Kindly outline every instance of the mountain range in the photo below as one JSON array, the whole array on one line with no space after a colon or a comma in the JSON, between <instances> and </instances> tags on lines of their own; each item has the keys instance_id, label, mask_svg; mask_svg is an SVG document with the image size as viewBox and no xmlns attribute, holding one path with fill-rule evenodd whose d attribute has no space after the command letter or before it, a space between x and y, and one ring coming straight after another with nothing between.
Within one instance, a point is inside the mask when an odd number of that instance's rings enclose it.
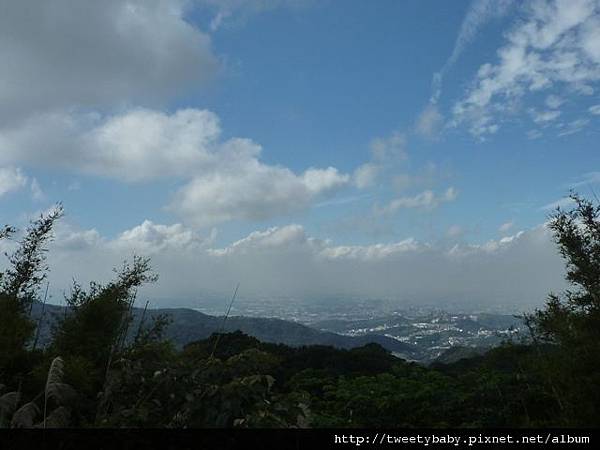
<instances>
[{"instance_id":1,"label":"mountain range","mask_svg":"<svg viewBox=\"0 0 600 450\"><path fill-rule=\"evenodd\" d=\"M420 351L416 346L382 335L373 333L359 336L348 336L328 331L324 331L301 324L296 322L273 318L264 318L237 316L230 316L225 321L223 316L212 316L189 308L165 308L149 310L146 318L164 314L169 317L170 322L166 329L166 338L170 339L177 347L182 347L188 343L207 338L213 333L220 331L231 332L239 330L264 342L280 343L295 347L313 345L327 345L339 348L349 349L362 346L369 343L376 343L398 356L408 359L419 359ZM62 315L68 313L65 306L47 304L41 324L39 341L41 345L47 344L51 337L52 324ZM133 308L133 319L130 329L136 331L142 316L142 308ZM42 305L38 303L33 305L31 317L38 322L42 311Z\"/></svg>"}]
</instances>

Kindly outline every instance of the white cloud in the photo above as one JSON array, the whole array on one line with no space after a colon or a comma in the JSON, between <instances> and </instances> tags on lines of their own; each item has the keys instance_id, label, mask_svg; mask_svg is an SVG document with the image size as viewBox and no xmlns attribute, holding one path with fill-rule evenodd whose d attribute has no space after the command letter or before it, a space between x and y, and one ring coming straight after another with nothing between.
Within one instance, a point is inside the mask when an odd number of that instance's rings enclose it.
<instances>
[{"instance_id":1,"label":"white cloud","mask_svg":"<svg viewBox=\"0 0 600 450\"><path fill-rule=\"evenodd\" d=\"M553 211L559 208L563 209L568 208L574 205L574 203L575 203L573 199L569 197L564 197L551 203L545 205L540 208L540 210L545 211Z\"/></svg>"},{"instance_id":2,"label":"white cloud","mask_svg":"<svg viewBox=\"0 0 600 450\"><path fill-rule=\"evenodd\" d=\"M45 199L46 198L44 193L37 179L33 178L31 181L30 186L32 198L37 201L41 201Z\"/></svg>"},{"instance_id":3,"label":"white cloud","mask_svg":"<svg viewBox=\"0 0 600 450\"><path fill-rule=\"evenodd\" d=\"M501 233L505 233L509 231L514 227L514 223L513 221L509 221L509 222L504 223L499 227L498 231Z\"/></svg>"},{"instance_id":4,"label":"white cloud","mask_svg":"<svg viewBox=\"0 0 600 450\"><path fill-rule=\"evenodd\" d=\"M322 194L329 192L347 183L350 177L338 173L336 169L331 168L323 170L311 169L299 176L286 168L261 164L258 160L253 159L238 170L233 168L196 177L182 188L175 197L169 208L199 226L207 226L236 219L258 221L304 209Z\"/></svg>"},{"instance_id":5,"label":"white cloud","mask_svg":"<svg viewBox=\"0 0 600 450\"><path fill-rule=\"evenodd\" d=\"M371 163L365 163L356 169L353 175L355 185L359 188L362 189L372 186L376 182L377 177L381 170L381 166L377 164Z\"/></svg>"},{"instance_id":6,"label":"white cloud","mask_svg":"<svg viewBox=\"0 0 600 450\"><path fill-rule=\"evenodd\" d=\"M0 197L8 193L13 192L19 190L23 188L27 185L28 179L22 172L19 168L9 167L0 167Z\"/></svg>"},{"instance_id":7,"label":"white cloud","mask_svg":"<svg viewBox=\"0 0 600 450\"><path fill-rule=\"evenodd\" d=\"M67 185L67 191L71 192L78 191L81 189L81 184L78 180L74 180Z\"/></svg>"},{"instance_id":8,"label":"white cloud","mask_svg":"<svg viewBox=\"0 0 600 450\"><path fill-rule=\"evenodd\" d=\"M338 295L368 298L386 297L402 303L432 303L440 305L453 301L482 308L500 304L541 305L548 291L562 288L563 264L557 253L548 230L542 226L501 239L477 245L459 244L452 247L424 242L410 238L394 242L347 246L312 237L299 225L291 225L254 232L242 239L224 247L215 247L210 236L204 238L182 225L159 225L148 221L109 240L94 230L76 230L62 224L49 254L51 285L56 292L68 288L73 277L84 283L95 278L103 282L111 278L111 268L135 253L151 255L153 265L160 276L159 282L142 290L139 294L161 306L202 306L198 301L207 293L225 297L237 282L241 282L240 294L247 297L284 296L288 298L325 298Z\"/></svg>"},{"instance_id":9,"label":"white cloud","mask_svg":"<svg viewBox=\"0 0 600 450\"><path fill-rule=\"evenodd\" d=\"M597 32L597 27L600 4L598 0L553 0L528 3L526 7L526 19L519 22L506 36L507 44L498 50L498 62L494 64L487 63L481 66L474 81L465 98L456 103L453 109L453 126L466 123L474 136L481 138L498 130L500 125L506 118L519 113L521 102L531 93L545 91L551 88L567 90L572 95L593 93L595 84L600 80L600 57L595 52L600 43L600 36ZM557 104L556 99L551 99L550 103Z\"/></svg>"},{"instance_id":10,"label":"white cloud","mask_svg":"<svg viewBox=\"0 0 600 450\"><path fill-rule=\"evenodd\" d=\"M207 7L214 12L214 16L210 22L210 28L213 32L218 30L229 20L244 20L250 16L284 7L294 9L298 9L313 2L313 0L196 0L196 3Z\"/></svg>"},{"instance_id":11,"label":"white cloud","mask_svg":"<svg viewBox=\"0 0 600 450\"><path fill-rule=\"evenodd\" d=\"M369 146L371 157L369 161L356 168L352 176L352 181L355 186L360 189L364 189L372 186L376 183L378 178L406 160L408 156L406 148L407 144L406 134L395 131L385 137L377 137L371 140Z\"/></svg>"},{"instance_id":12,"label":"white cloud","mask_svg":"<svg viewBox=\"0 0 600 450\"><path fill-rule=\"evenodd\" d=\"M339 197L335 197L331 199L325 200L315 204L315 207L325 207L334 206L345 205L369 198L370 196L366 194L360 195L351 195Z\"/></svg>"},{"instance_id":13,"label":"white cloud","mask_svg":"<svg viewBox=\"0 0 600 450\"><path fill-rule=\"evenodd\" d=\"M450 238L457 238L464 234L465 230L459 225L453 225L448 228L446 235Z\"/></svg>"},{"instance_id":14,"label":"white cloud","mask_svg":"<svg viewBox=\"0 0 600 450\"><path fill-rule=\"evenodd\" d=\"M600 172L589 172L580 177L577 181L570 184L567 186L573 189L583 186L600 183Z\"/></svg>"},{"instance_id":15,"label":"white cloud","mask_svg":"<svg viewBox=\"0 0 600 450\"><path fill-rule=\"evenodd\" d=\"M319 255L329 261L341 261L348 260L366 262L380 261L407 253L414 252L427 248L429 246L418 243L414 238L409 238L401 241L388 244L377 244L358 246L327 246L322 248Z\"/></svg>"},{"instance_id":16,"label":"white cloud","mask_svg":"<svg viewBox=\"0 0 600 450\"><path fill-rule=\"evenodd\" d=\"M222 139L218 116L209 111L190 108L167 113L158 108L204 86L219 70L219 62L212 52L210 38L187 19L189 8L200 4L181 0L110 0L82 5L66 0L41 5L31 0L3 4L0 19L0 59L5 63L0 73L0 158L0 165L24 165L118 179L125 182L149 182L164 177L185 183L168 207L190 222L205 225L236 219L262 219L308 207L315 200L349 182L351 177L332 168L312 168L297 174L287 168L263 163L260 159L261 147L247 138ZM260 11L271 7L270 2L220 1L200 1L222 12ZM39 198L42 194L37 181L31 185L33 195Z\"/></svg>"},{"instance_id":17,"label":"white cloud","mask_svg":"<svg viewBox=\"0 0 600 450\"><path fill-rule=\"evenodd\" d=\"M581 131L589 124L590 120L586 118L580 118L582 119L577 119L570 122L566 124L561 123L557 125L559 131L558 136L565 136L577 133Z\"/></svg>"},{"instance_id":18,"label":"white cloud","mask_svg":"<svg viewBox=\"0 0 600 450\"><path fill-rule=\"evenodd\" d=\"M532 129L527 132L526 135L528 139L537 139L541 137L543 135L541 131L536 129Z\"/></svg>"},{"instance_id":19,"label":"white cloud","mask_svg":"<svg viewBox=\"0 0 600 450\"><path fill-rule=\"evenodd\" d=\"M218 117L209 111L192 109L179 110L171 115L149 109L135 109L119 115L103 117L97 114L73 115L62 113L51 113L34 116L17 127L0 129L0 162L17 162L32 165L60 168L97 175L107 176L129 181L139 181L164 176L187 175L214 162L220 131Z\"/></svg>"},{"instance_id":20,"label":"white cloud","mask_svg":"<svg viewBox=\"0 0 600 450\"><path fill-rule=\"evenodd\" d=\"M0 75L0 117L4 122L17 120L35 113L75 107L90 108L112 108L133 103L151 105L181 94L183 89L198 89L215 75L219 64L211 49L210 38L184 19L186 0L106 0L95 2L75 2L67 0L40 2L33 0L21 0L16 2L3 1L0 19L0 60L4 61Z\"/></svg>"},{"instance_id":21,"label":"white cloud","mask_svg":"<svg viewBox=\"0 0 600 450\"><path fill-rule=\"evenodd\" d=\"M591 114L596 115L600 115L600 104L596 104L598 105L594 105L590 107L589 108L588 110Z\"/></svg>"},{"instance_id":22,"label":"white cloud","mask_svg":"<svg viewBox=\"0 0 600 450\"><path fill-rule=\"evenodd\" d=\"M349 182L350 178L348 175L339 173L337 169L329 166L327 169L321 169L311 168L304 172L302 176L302 182L310 194L314 195L318 195L324 192L330 191L343 186Z\"/></svg>"},{"instance_id":23,"label":"white cloud","mask_svg":"<svg viewBox=\"0 0 600 450\"><path fill-rule=\"evenodd\" d=\"M415 131L420 135L431 139L437 136L443 123L443 117L435 104L429 103L419 116L415 126Z\"/></svg>"},{"instance_id":24,"label":"white cloud","mask_svg":"<svg viewBox=\"0 0 600 450\"><path fill-rule=\"evenodd\" d=\"M407 156L406 148L407 142L406 136L402 133L398 132L394 132L389 137L379 137L372 140L370 144L370 149L375 161L385 162L406 160Z\"/></svg>"},{"instance_id":25,"label":"white cloud","mask_svg":"<svg viewBox=\"0 0 600 450\"><path fill-rule=\"evenodd\" d=\"M545 101L546 106L547 106L552 109L556 109L560 107L564 102L564 99L556 95L552 94L548 95Z\"/></svg>"},{"instance_id":26,"label":"white cloud","mask_svg":"<svg viewBox=\"0 0 600 450\"><path fill-rule=\"evenodd\" d=\"M178 192L170 207L189 221L205 226L236 219L260 220L309 207L312 201L348 183L351 176L339 173L334 167L323 169L311 168L298 175L284 167L264 164L260 161L261 147L248 139L233 138L223 141L218 117L208 110L185 109L169 114L147 109L135 109L119 115L104 117L94 114L75 116L55 113L38 116L15 129L0 131L0 163L15 162L46 167L50 166L132 182L146 181L162 177L177 177L189 180ZM395 151L392 144L386 151Z\"/></svg>"},{"instance_id":27,"label":"white cloud","mask_svg":"<svg viewBox=\"0 0 600 450\"><path fill-rule=\"evenodd\" d=\"M494 18L500 17L507 13L512 4L512 0L474 0L471 4L463 21L452 52L446 65L453 65L464 50L474 39L482 27L490 20Z\"/></svg>"},{"instance_id":28,"label":"white cloud","mask_svg":"<svg viewBox=\"0 0 600 450\"><path fill-rule=\"evenodd\" d=\"M542 124L556 120L561 114L561 112L557 110L552 110L538 111L533 108L530 111L534 121L537 124Z\"/></svg>"},{"instance_id":29,"label":"white cloud","mask_svg":"<svg viewBox=\"0 0 600 450\"><path fill-rule=\"evenodd\" d=\"M395 174L392 178L392 185L396 191L404 191L409 188L431 188L442 181L446 181L451 177L451 173L446 169L438 167L435 163L429 162L426 165L413 173L408 173L404 172Z\"/></svg>"},{"instance_id":30,"label":"white cloud","mask_svg":"<svg viewBox=\"0 0 600 450\"><path fill-rule=\"evenodd\" d=\"M323 247L323 242L313 238L309 238L301 225L294 224L281 227L272 227L263 231L255 231L251 233L246 237L235 242L224 248L210 249L209 254L217 256L237 256L274 251L278 252L284 249L300 248L302 249L307 248L319 250Z\"/></svg>"},{"instance_id":31,"label":"white cloud","mask_svg":"<svg viewBox=\"0 0 600 450\"><path fill-rule=\"evenodd\" d=\"M472 42L480 31L490 20L502 17L509 11L513 3L513 0L473 0L470 5L464 18L452 50L451 54L440 71L435 73L433 77L432 88L431 104L437 103L441 94L442 84L446 72L452 68L468 45Z\"/></svg>"},{"instance_id":32,"label":"white cloud","mask_svg":"<svg viewBox=\"0 0 600 450\"><path fill-rule=\"evenodd\" d=\"M122 248L131 249L140 254L151 255L165 251L172 251L179 250L192 251L204 248L213 241L215 231L213 231L213 235L207 238L203 238L196 232L179 224L168 225L154 224L152 221L146 220L142 224L120 234L112 244Z\"/></svg>"},{"instance_id":33,"label":"white cloud","mask_svg":"<svg viewBox=\"0 0 600 450\"><path fill-rule=\"evenodd\" d=\"M442 195L436 195L432 190L426 190L412 197L402 197L394 199L387 205L379 210L377 211L386 214L394 213L401 209L408 208L434 209L443 203L455 201L459 192L453 187L449 187Z\"/></svg>"}]
</instances>

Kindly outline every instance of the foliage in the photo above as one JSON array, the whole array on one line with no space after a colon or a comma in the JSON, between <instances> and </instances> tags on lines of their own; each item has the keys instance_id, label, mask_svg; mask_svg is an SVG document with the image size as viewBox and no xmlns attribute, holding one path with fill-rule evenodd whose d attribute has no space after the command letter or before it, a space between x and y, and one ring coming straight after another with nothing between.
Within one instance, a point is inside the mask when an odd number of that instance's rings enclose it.
<instances>
[{"instance_id":1,"label":"foliage","mask_svg":"<svg viewBox=\"0 0 600 450\"><path fill-rule=\"evenodd\" d=\"M571 287L560 295L550 294L545 308L527 317L527 322L538 345L552 344L556 351L545 355L540 362L542 373L559 409L564 425L596 425L600 411L600 366L598 362L600 355L600 204L596 205L572 192L573 208L568 211L557 209L550 219L549 227L554 233L555 241L566 262L566 277Z\"/></svg>"},{"instance_id":2,"label":"foliage","mask_svg":"<svg viewBox=\"0 0 600 450\"><path fill-rule=\"evenodd\" d=\"M70 313L59 319L54 331L54 336L51 349L55 354L59 354L66 358L84 358L90 362L95 377L101 378L109 366L114 355L124 347L129 325L131 320L130 314L136 294L136 289L143 284L154 281L158 278L151 271L149 260L135 256L132 264L124 263L115 280L104 286L97 283L91 283L89 291L85 291L75 282L70 295L66 300L70 308Z\"/></svg>"},{"instance_id":3,"label":"foliage","mask_svg":"<svg viewBox=\"0 0 600 450\"><path fill-rule=\"evenodd\" d=\"M28 315L32 302L37 299L37 292L42 282L46 277L48 268L46 262L47 245L53 239L52 230L55 223L63 214L62 206L58 204L54 209L31 223L24 236L20 241L17 249L12 254L7 255L9 266L7 270L0 274L0 375L6 379L20 376L25 369L29 355L26 351L26 346L32 337L36 326L31 320ZM13 228L7 226L0 230L0 239L9 238L17 231Z\"/></svg>"}]
</instances>

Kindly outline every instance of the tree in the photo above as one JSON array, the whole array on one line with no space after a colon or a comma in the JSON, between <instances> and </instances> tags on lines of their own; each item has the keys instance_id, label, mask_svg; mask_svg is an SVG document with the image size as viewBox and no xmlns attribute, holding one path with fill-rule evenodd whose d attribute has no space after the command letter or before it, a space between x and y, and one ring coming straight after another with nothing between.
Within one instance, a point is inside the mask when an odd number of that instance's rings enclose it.
<instances>
[{"instance_id":1,"label":"tree","mask_svg":"<svg viewBox=\"0 0 600 450\"><path fill-rule=\"evenodd\" d=\"M536 344L550 344L552 351L543 352L543 366L551 390L562 412L565 424L588 425L598 425L600 418L600 368L598 361L600 354L600 205L596 205L575 193L570 194L574 207L566 212L559 207L550 218L549 227L554 233L554 238L560 252L566 262L566 278L571 287L560 295L551 293L544 308L525 318Z\"/></svg>"},{"instance_id":2,"label":"tree","mask_svg":"<svg viewBox=\"0 0 600 450\"><path fill-rule=\"evenodd\" d=\"M53 331L53 339L48 351L52 356L61 355L65 362L65 372L70 375L69 380L77 390L87 395L92 395L103 389L112 364L125 349L127 336L131 337L130 328L133 305L136 298L136 289L144 284L156 281L158 277L151 270L150 259L134 256L132 264L125 262L120 270L116 271L116 279L107 284L91 283L88 292L75 282L70 295L65 299L70 309L63 317L59 317ZM93 411L93 406L88 404L87 412ZM137 339L145 340L145 334L141 334Z\"/></svg>"},{"instance_id":3,"label":"tree","mask_svg":"<svg viewBox=\"0 0 600 450\"><path fill-rule=\"evenodd\" d=\"M0 273L0 373L11 376L23 369L22 362L26 355L24 350L34 331L35 325L28 315L32 304L37 298L39 287L47 275L48 269L46 262L47 245L53 240L52 230L57 220L63 216L63 206L59 204L47 214L42 214L37 220L32 221L18 247L12 254L8 255L9 267L4 273ZM0 239L9 237L16 232L12 227L5 226L0 232Z\"/></svg>"}]
</instances>

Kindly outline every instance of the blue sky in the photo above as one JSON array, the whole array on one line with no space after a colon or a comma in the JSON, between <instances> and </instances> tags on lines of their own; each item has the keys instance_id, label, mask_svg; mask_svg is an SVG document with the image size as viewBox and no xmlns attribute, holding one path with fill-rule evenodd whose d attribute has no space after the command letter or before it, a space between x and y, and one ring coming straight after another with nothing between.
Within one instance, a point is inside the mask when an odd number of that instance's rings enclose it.
<instances>
[{"instance_id":1,"label":"blue sky","mask_svg":"<svg viewBox=\"0 0 600 450\"><path fill-rule=\"evenodd\" d=\"M68 213L58 234L68 245L56 242L57 287L80 269L71 259L118 261L133 252L154 254L160 272L168 255L195 248L197 256L180 263L216 271L205 287L193 284L175 295L182 303L202 290L221 291L235 278L257 279L256 265L277 278L277 270L293 273L298 269L298 250L315 271L305 274L303 288L287 286L298 295L347 294L434 299L445 287L454 297L469 296L475 301L485 294L467 281L479 273L459 271L458 266L477 267L477 257L492 261L481 278L494 277L498 285L494 298L535 303L544 290L557 285L559 259L539 266L532 285L508 294L502 288L505 278L511 255L533 254L531 265L554 253L543 225L553 204L561 200L572 186L587 196L600 185L600 3L596 1L391 1L215 0L138 2L117 0L82 5L63 0L50 7L6 1L0 21L0 55L6 63L0 73L0 200L3 221L23 225L28 218L62 200ZM440 291L401 286L370 275L375 266L402 272L421 256L425 267L441 266ZM286 285L260 281L247 290L257 295L284 295ZM251 244L248 266L213 261ZM385 284L385 290L346 287L345 279L360 272L362 284ZM168 297L174 285L191 281L171 274L155 297ZM313 278L324 257L332 271L330 283ZM423 272L417 281L426 284L429 275ZM458 253L469 261L453 261Z\"/></svg>"}]
</instances>

